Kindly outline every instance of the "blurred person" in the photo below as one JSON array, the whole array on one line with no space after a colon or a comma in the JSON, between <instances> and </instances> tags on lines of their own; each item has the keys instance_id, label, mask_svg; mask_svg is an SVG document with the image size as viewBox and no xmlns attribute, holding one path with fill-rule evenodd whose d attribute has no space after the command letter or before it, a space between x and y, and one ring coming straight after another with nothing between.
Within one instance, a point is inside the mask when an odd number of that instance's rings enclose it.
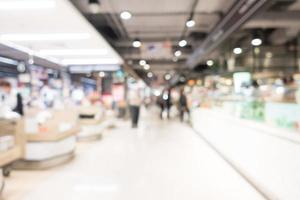
<instances>
[{"instance_id":1,"label":"blurred person","mask_svg":"<svg viewBox=\"0 0 300 200\"><path fill-rule=\"evenodd\" d=\"M157 98L157 105L159 106L160 110L160 118L163 119L163 115L165 106L165 102L163 98L163 95L162 95L158 97Z\"/></svg>"},{"instance_id":2,"label":"blurred person","mask_svg":"<svg viewBox=\"0 0 300 200\"><path fill-rule=\"evenodd\" d=\"M40 92L40 96L43 103L46 108L52 108L54 105L54 103L56 99L56 93L48 84L48 82L45 82L43 87L41 88Z\"/></svg>"},{"instance_id":3,"label":"blurred person","mask_svg":"<svg viewBox=\"0 0 300 200\"><path fill-rule=\"evenodd\" d=\"M81 87L77 87L72 91L71 96L72 100L74 101L76 105L80 105L81 104L83 99L84 99L85 95L83 89Z\"/></svg>"},{"instance_id":4,"label":"blurred person","mask_svg":"<svg viewBox=\"0 0 300 200\"><path fill-rule=\"evenodd\" d=\"M24 115L24 110L23 101L22 97L20 93L13 89L11 83L7 81L1 81L0 83L1 97L1 101L0 99L1 105L1 107L5 107L14 112L17 113L22 116Z\"/></svg>"},{"instance_id":5,"label":"blurred person","mask_svg":"<svg viewBox=\"0 0 300 200\"><path fill-rule=\"evenodd\" d=\"M184 89L183 88L181 89L180 90L179 105L180 119L182 123L184 120L185 113L187 113L189 116L189 111L187 98L184 92Z\"/></svg>"},{"instance_id":6,"label":"blurred person","mask_svg":"<svg viewBox=\"0 0 300 200\"><path fill-rule=\"evenodd\" d=\"M142 102L141 97L141 96L138 89L136 88L132 89L131 89L128 94L128 99L130 112L132 124L132 128L137 128L138 126L140 111L140 107Z\"/></svg>"},{"instance_id":7,"label":"blurred person","mask_svg":"<svg viewBox=\"0 0 300 200\"><path fill-rule=\"evenodd\" d=\"M171 89L168 89L167 92L167 96L166 96L167 98L165 100L165 106L166 106L165 108L167 112L167 117L169 120L170 116L170 112L172 105L172 104Z\"/></svg>"}]
</instances>

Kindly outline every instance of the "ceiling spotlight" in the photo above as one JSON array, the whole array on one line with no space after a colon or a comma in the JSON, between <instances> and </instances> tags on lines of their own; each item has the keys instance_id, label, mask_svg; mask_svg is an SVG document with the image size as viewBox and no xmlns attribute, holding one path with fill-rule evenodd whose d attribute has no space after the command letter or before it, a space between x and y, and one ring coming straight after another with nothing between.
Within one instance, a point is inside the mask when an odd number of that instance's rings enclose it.
<instances>
[{"instance_id":1,"label":"ceiling spotlight","mask_svg":"<svg viewBox=\"0 0 300 200\"><path fill-rule=\"evenodd\" d=\"M214 61L213 60L209 60L205 63L209 66L213 66L214 65Z\"/></svg>"},{"instance_id":2,"label":"ceiling spotlight","mask_svg":"<svg viewBox=\"0 0 300 200\"><path fill-rule=\"evenodd\" d=\"M148 78L152 78L153 77L153 73L152 72L148 72L147 75Z\"/></svg>"},{"instance_id":3,"label":"ceiling spotlight","mask_svg":"<svg viewBox=\"0 0 300 200\"><path fill-rule=\"evenodd\" d=\"M262 40L258 38L256 38L252 40L251 43L253 46L260 46L262 44Z\"/></svg>"},{"instance_id":4,"label":"ceiling spotlight","mask_svg":"<svg viewBox=\"0 0 300 200\"><path fill-rule=\"evenodd\" d=\"M149 70L150 69L150 65L149 64L145 64L144 66L144 70Z\"/></svg>"},{"instance_id":5,"label":"ceiling spotlight","mask_svg":"<svg viewBox=\"0 0 300 200\"><path fill-rule=\"evenodd\" d=\"M171 74L167 74L164 76L165 80L170 80L172 78Z\"/></svg>"},{"instance_id":6,"label":"ceiling spotlight","mask_svg":"<svg viewBox=\"0 0 300 200\"><path fill-rule=\"evenodd\" d=\"M101 78L105 77L106 73L105 75L105 72L101 71L100 73L99 71L99 77L101 77Z\"/></svg>"},{"instance_id":7,"label":"ceiling spotlight","mask_svg":"<svg viewBox=\"0 0 300 200\"><path fill-rule=\"evenodd\" d=\"M179 80L181 81L179 82L185 82L186 80L187 79L183 76L181 76Z\"/></svg>"},{"instance_id":8,"label":"ceiling spotlight","mask_svg":"<svg viewBox=\"0 0 300 200\"><path fill-rule=\"evenodd\" d=\"M238 47L233 49L233 53L237 55L241 54L243 51L241 48Z\"/></svg>"},{"instance_id":9,"label":"ceiling spotlight","mask_svg":"<svg viewBox=\"0 0 300 200\"><path fill-rule=\"evenodd\" d=\"M195 21L191 19L187 21L186 24L187 27L190 28L194 26L195 26Z\"/></svg>"},{"instance_id":10,"label":"ceiling spotlight","mask_svg":"<svg viewBox=\"0 0 300 200\"><path fill-rule=\"evenodd\" d=\"M135 39L132 44L133 46L133 47L137 48L141 47L141 41L139 39Z\"/></svg>"},{"instance_id":11,"label":"ceiling spotlight","mask_svg":"<svg viewBox=\"0 0 300 200\"><path fill-rule=\"evenodd\" d=\"M140 60L139 63L141 66L145 66L147 64L145 60Z\"/></svg>"},{"instance_id":12,"label":"ceiling spotlight","mask_svg":"<svg viewBox=\"0 0 300 200\"><path fill-rule=\"evenodd\" d=\"M182 54L183 53L179 50L175 51L174 55L177 57L181 56Z\"/></svg>"},{"instance_id":13,"label":"ceiling spotlight","mask_svg":"<svg viewBox=\"0 0 300 200\"><path fill-rule=\"evenodd\" d=\"M122 11L120 15L121 19L126 20L127 20L131 19L132 15L131 13L127 11L123 11L123 13Z\"/></svg>"},{"instance_id":14,"label":"ceiling spotlight","mask_svg":"<svg viewBox=\"0 0 300 200\"><path fill-rule=\"evenodd\" d=\"M95 14L100 12L100 2L97 0L89 0L89 7L91 12Z\"/></svg>"},{"instance_id":15,"label":"ceiling spotlight","mask_svg":"<svg viewBox=\"0 0 300 200\"><path fill-rule=\"evenodd\" d=\"M187 41L183 39L183 40L180 41L179 44L180 47L185 47L187 45Z\"/></svg>"}]
</instances>

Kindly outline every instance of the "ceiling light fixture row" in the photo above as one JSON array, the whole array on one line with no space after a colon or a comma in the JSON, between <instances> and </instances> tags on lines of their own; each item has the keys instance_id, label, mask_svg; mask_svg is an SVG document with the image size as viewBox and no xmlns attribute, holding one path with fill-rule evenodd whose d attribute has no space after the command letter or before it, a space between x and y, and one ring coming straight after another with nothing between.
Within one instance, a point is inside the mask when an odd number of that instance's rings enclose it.
<instances>
[{"instance_id":1,"label":"ceiling light fixture row","mask_svg":"<svg viewBox=\"0 0 300 200\"><path fill-rule=\"evenodd\" d=\"M257 47L262 45L262 39L258 38L255 38L251 40L251 44L252 46ZM233 53L237 55L239 55L243 53L243 49L239 47L237 47L233 49Z\"/></svg>"}]
</instances>

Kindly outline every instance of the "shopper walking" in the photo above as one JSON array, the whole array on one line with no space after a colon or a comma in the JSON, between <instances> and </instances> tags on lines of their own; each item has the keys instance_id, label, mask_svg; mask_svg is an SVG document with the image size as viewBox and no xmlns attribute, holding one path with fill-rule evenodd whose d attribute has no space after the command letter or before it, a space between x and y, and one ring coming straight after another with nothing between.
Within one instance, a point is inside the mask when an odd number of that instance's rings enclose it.
<instances>
[{"instance_id":1,"label":"shopper walking","mask_svg":"<svg viewBox=\"0 0 300 200\"><path fill-rule=\"evenodd\" d=\"M189 115L189 110L188 106L187 99L186 95L184 94L184 90L183 87L180 91L179 103L180 119L183 123L184 119L184 117L186 113Z\"/></svg>"},{"instance_id":2,"label":"shopper walking","mask_svg":"<svg viewBox=\"0 0 300 200\"><path fill-rule=\"evenodd\" d=\"M167 102L165 102L167 114L167 118L170 119L170 112L172 105L171 93L171 89L168 89L167 92L167 97L165 101Z\"/></svg>"},{"instance_id":3,"label":"shopper walking","mask_svg":"<svg viewBox=\"0 0 300 200\"><path fill-rule=\"evenodd\" d=\"M132 126L132 128L137 128L138 126L140 111L140 107L142 102L140 93L138 89L131 89L128 94L129 106L131 118Z\"/></svg>"}]
</instances>

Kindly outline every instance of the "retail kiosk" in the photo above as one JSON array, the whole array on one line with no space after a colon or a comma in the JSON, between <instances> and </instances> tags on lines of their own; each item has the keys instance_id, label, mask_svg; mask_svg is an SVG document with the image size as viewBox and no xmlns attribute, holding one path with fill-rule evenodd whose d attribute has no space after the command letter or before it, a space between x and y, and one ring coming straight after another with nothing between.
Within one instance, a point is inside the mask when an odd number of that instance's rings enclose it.
<instances>
[{"instance_id":1,"label":"retail kiosk","mask_svg":"<svg viewBox=\"0 0 300 200\"><path fill-rule=\"evenodd\" d=\"M56 110L52 109L46 110L33 109L29 109L26 113L24 120L24 130L26 137L25 154L22 160L15 163L14 167L18 169L43 169L58 165L67 162L73 158L76 145L76 135L80 130L80 129L77 123L76 114L71 109L61 110Z\"/></svg>"},{"instance_id":2,"label":"retail kiosk","mask_svg":"<svg viewBox=\"0 0 300 200\"><path fill-rule=\"evenodd\" d=\"M102 138L102 135L105 129L110 128L112 125L112 121L108 119L104 111L104 107L93 105L95 106L84 106L80 107L78 113L79 121L81 126L81 130L77 136L78 141L89 141L98 140Z\"/></svg>"},{"instance_id":3,"label":"retail kiosk","mask_svg":"<svg viewBox=\"0 0 300 200\"><path fill-rule=\"evenodd\" d=\"M10 175L11 167L12 163L22 158L24 154L25 136L22 134L23 126L22 120L18 119L0 119L0 165L2 173L0 173L0 190L2 191L4 187L4 181L3 174L4 176L8 176Z\"/></svg>"}]
</instances>

